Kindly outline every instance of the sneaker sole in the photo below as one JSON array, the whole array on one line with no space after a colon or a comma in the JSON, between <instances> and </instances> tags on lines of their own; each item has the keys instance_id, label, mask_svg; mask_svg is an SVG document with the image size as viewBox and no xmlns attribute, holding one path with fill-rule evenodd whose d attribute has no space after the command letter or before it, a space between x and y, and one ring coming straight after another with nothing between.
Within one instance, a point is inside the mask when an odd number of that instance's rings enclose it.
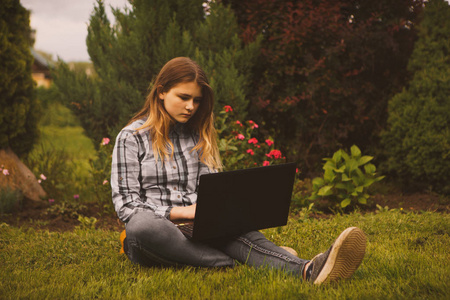
<instances>
[{"instance_id":1,"label":"sneaker sole","mask_svg":"<svg viewBox=\"0 0 450 300\"><path fill-rule=\"evenodd\" d=\"M314 284L319 284L340 279L345 279L351 277L361 263L365 254L366 244L366 237L363 231L356 227L350 227L343 231L335 241L325 264L323 268L314 282Z\"/></svg>"}]
</instances>

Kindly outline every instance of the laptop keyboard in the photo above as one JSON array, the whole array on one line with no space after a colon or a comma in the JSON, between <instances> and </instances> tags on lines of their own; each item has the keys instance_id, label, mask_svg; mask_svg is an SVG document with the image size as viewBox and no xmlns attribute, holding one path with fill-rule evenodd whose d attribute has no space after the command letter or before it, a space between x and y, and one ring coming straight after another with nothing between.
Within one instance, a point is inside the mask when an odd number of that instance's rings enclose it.
<instances>
[{"instance_id":1,"label":"laptop keyboard","mask_svg":"<svg viewBox=\"0 0 450 300\"><path fill-rule=\"evenodd\" d=\"M181 223L176 225L178 228L186 237L191 238L193 234L193 228L194 224L192 223Z\"/></svg>"}]
</instances>

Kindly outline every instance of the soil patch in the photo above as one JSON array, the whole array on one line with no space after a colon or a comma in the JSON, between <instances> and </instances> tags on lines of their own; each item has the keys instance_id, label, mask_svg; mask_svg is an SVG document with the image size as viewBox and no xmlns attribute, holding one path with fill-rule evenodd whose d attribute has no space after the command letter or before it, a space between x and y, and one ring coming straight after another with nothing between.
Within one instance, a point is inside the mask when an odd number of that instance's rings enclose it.
<instances>
[{"instance_id":1,"label":"soil patch","mask_svg":"<svg viewBox=\"0 0 450 300\"><path fill-rule=\"evenodd\" d=\"M6 223L12 226L19 227L30 227L52 231L69 231L74 230L76 226L82 225L78 219L79 215L86 217L93 217L97 219L95 227L99 229L120 231L124 229L124 225L113 212L107 211L102 205L94 204L85 204L76 210L70 208L63 211L61 209L56 213L52 208L52 204L43 202L38 202L24 199L24 201L13 213L0 215L0 223Z\"/></svg>"},{"instance_id":2,"label":"soil patch","mask_svg":"<svg viewBox=\"0 0 450 300\"><path fill-rule=\"evenodd\" d=\"M124 229L124 224L120 222L114 212L106 211L103 205L87 204L74 214L73 210L63 213L50 213L52 204L43 202L38 202L25 199L23 203L18 207L14 213L0 215L0 223L6 223L12 226L19 227L29 227L52 231L70 231L81 225L77 215L97 218L96 228L100 229L109 230L120 231ZM426 193L416 193L410 194L395 193L387 195L377 194L371 198L370 205L362 207L361 212L373 212L377 210L377 204L383 208L387 207L390 209L402 209L406 211L413 211L417 212L430 211L445 213L450 213L450 199L438 195ZM323 214L312 214L313 217L321 218L328 217L329 213Z\"/></svg>"}]
</instances>

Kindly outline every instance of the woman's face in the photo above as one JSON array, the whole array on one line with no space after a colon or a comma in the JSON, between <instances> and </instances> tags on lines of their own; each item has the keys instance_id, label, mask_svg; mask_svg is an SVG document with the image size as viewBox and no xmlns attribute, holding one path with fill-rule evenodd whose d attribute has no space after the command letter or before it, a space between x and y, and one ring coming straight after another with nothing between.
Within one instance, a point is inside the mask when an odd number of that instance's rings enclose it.
<instances>
[{"instance_id":1,"label":"woman's face","mask_svg":"<svg viewBox=\"0 0 450 300\"><path fill-rule=\"evenodd\" d=\"M163 101L164 107L171 117L175 120L180 123L185 123L195 114L199 107L202 97L202 91L200 86L195 82L188 82L184 83L180 83L172 88L168 92L160 93L159 98Z\"/></svg>"}]
</instances>

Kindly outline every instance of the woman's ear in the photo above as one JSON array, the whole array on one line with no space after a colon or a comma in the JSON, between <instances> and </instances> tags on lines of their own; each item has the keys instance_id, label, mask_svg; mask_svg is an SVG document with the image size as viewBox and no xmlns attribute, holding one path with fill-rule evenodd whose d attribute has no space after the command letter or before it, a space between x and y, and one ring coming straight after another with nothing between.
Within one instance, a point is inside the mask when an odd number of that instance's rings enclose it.
<instances>
[{"instance_id":1,"label":"woman's ear","mask_svg":"<svg viewBox=\"0 0 450 300\"><path fill-rule=\"evenodd\" d=\"M160 100L164 100L166 94L167 93L163 92L163 86L161 85L160 84L157 88L157 94Z\"/></svg>"}]
</instances>

